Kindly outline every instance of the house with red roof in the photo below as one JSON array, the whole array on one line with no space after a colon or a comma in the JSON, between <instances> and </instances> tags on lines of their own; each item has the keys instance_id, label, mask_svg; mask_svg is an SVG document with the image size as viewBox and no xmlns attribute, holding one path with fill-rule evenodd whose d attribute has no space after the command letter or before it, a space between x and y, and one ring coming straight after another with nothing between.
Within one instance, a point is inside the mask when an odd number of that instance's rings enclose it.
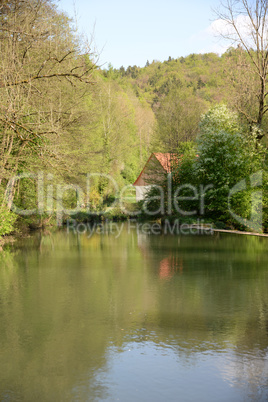
<instances>
[{"instance_id":1,"label":"house with red roof","mask_svg":"<svg viewBox=\"0 0 268 402\"><path fill-rule=\"evenodd\" d=\"M169 153L152 153L140 174L136 180L133 184L136 190L136 201L143 200L146 194L151 188L154 185L161 185L166 175L171 173L173 163L175 159L175 154Z\"/></svg>"}]
</instances>

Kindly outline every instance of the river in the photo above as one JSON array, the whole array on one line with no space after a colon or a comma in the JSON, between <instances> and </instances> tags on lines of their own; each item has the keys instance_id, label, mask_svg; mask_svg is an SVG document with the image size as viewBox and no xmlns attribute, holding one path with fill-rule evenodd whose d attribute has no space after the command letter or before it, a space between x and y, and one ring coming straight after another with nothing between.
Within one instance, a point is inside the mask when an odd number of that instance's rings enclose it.
<instances>
[{"instance_id":1,"label":"river","mask_svg":"<svg viewBox=\"0 0 268 402\"><path fill-rule=\"evenodd\" d=\"M0 255L0 401L154 401L186 401L210 402L268 401L268 238L230 234L153 235L128 227L126 223L117 234L107 226L103 231L90 231L80 234L65 230L39 232L4 248Z\"/></svg>"}]
</instances>

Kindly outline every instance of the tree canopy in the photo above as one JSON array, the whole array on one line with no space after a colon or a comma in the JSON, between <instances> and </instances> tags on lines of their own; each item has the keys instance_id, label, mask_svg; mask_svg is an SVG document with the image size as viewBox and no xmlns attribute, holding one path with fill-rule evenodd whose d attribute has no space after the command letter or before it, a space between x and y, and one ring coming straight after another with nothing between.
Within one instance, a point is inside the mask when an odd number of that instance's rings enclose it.
<instances>
[{"instance_id":1,"label":"tree canopy","mask_svg":"<svg viewBox=\"0 0 268 402\"><path fill-rule=\"evenodd\" d=\"M39 171L43 181L44 199L51 199L39 214L52 215L57 205L57 186L63 189L67 188L64 201L66 208L77 205L77 187L87 191L87 175L95 174L91 198L87 201L97 212L114 197L112 180L116 181L119 188L133 183L143 167L151 152L177 152L181 159L180 181L197 179L191 170L197 151L201 156L198 163L199 175L205 182L211 180L227 186L254 170L252 165L242 164L257 154L263 159L263 148L267 142L265 134L268 129L267 106L265 41L254 48L247 46L236 31L239 47L231 48L221 56L213 53L203 54L191 54L186 57L170 58L164 62L148 61L144 67L132 66L116 69L111 65L106 68L100 68L88 42L82 39L76 31L72 20L64 13L60 11L53 0L3 0L0 5L0 199L2 221L0 234L12 231L16 217L11 211L14 203L18 208L35 210L38 202L37 175ZM262 5L257 14L260 28L266 26L266 8ZM235 14L232 21L224 13L225 23L236 23ZM51 216L37 216L35 221L43 221ZM256 43L262 32L257 35L255 29L253 37ZM224 11L230 12L237 1ZM210 169L209 160L217 165Z\"/></svg>"}]
</instances>

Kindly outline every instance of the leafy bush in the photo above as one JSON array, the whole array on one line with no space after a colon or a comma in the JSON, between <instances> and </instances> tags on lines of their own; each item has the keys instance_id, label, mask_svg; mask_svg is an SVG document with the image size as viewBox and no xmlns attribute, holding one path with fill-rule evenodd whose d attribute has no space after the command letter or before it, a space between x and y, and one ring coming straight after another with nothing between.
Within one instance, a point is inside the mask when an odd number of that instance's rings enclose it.
<instances>
[{"instance_id":1,"label":"leafy bush","mask_svg":"<svg viewBox=\"0 0 268 402\"><path fill-rule=\"evenodd\" d=\"M0 209L0 214L1 218L0 225L0 236L1 236L9 234L15 230L14 225L16 221L17 217L17 215L10 211L4 206L1 206Z\"/></svg>"},{"instance_id":2,"label":"leafy bush","mask_svg":"<svg viewBox=\"0 0 268 402\"><path fill-rule=\"evenodd\" d=\"M231 218L230 209L230 203L232 209L238 217L243 217L246 227L247 223L246 220L257 221L260 211L254 209L252 202L252 194L256 191L256 187L250 184L250 178L257 172L264 172L265 167L264 162L265 150L257 141L257 131L254 127L250 133L238 123L238 119L237 115L229 110L223 105L218 105L210 110L207 114L203 116L200 126L200 134L198 140L198 158L196 162L196 169L200 183L204 185L211 185L211 189L207 192L206 199L207 214L228 221L236 222ZM233 194L230 201L230 191L241 183L241 189Z\"/></svg>"}]
</instances>

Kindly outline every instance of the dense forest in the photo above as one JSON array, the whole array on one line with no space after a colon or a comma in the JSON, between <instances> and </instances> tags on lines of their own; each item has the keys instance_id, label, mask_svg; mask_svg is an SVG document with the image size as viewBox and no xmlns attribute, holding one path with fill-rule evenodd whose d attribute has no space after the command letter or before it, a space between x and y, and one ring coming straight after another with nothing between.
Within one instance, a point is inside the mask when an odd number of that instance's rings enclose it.
<instances>
[{"instance_id":1,"label":"dense forest","mask_svg":"<svg viewBox=\"0 0 268 402\"><path fill-rule=\"evenodd\" d=\"M89 43L79 36L71 19L57 7L52 0L2 0L0 7L0 94L0 210L1 214L0 235L11 233L22 225L39 226L51 223L60 198L66 210L77 208L80 188L86 193L88 189L88 175L93 175L89 200L81 202L80 206L98 212L113 198L112 178L120 188L134 182L151 152L170 152L185 156L181 160L179 183L191 182L197 184L211 182L220 187L219 194L211 193L208 216L213 219L220 218L226 221L222 200L228 189L245 176L249 177L257 171L266 171L266 157L268 125L266 95L266 63L264 80L257 68L255 60L267 63L267 49L248 49L244 46L232 47L221 56L213 53L205 54L193 54L175 59L170 57L167 61L148 61L144 67L131 66L116 69L110 65L106 69L98 66L98 55L93 54ZM250 214L250 192L236 201L240 215ZM207 162L217 155L216 165ZM194 159L197 153L201 155L198 162ZM243 157L237 168L238 155ZM221 178L213 177L216 169ZM267 205L264 201L264 217Z\"/></svg>"}]
</instances>

